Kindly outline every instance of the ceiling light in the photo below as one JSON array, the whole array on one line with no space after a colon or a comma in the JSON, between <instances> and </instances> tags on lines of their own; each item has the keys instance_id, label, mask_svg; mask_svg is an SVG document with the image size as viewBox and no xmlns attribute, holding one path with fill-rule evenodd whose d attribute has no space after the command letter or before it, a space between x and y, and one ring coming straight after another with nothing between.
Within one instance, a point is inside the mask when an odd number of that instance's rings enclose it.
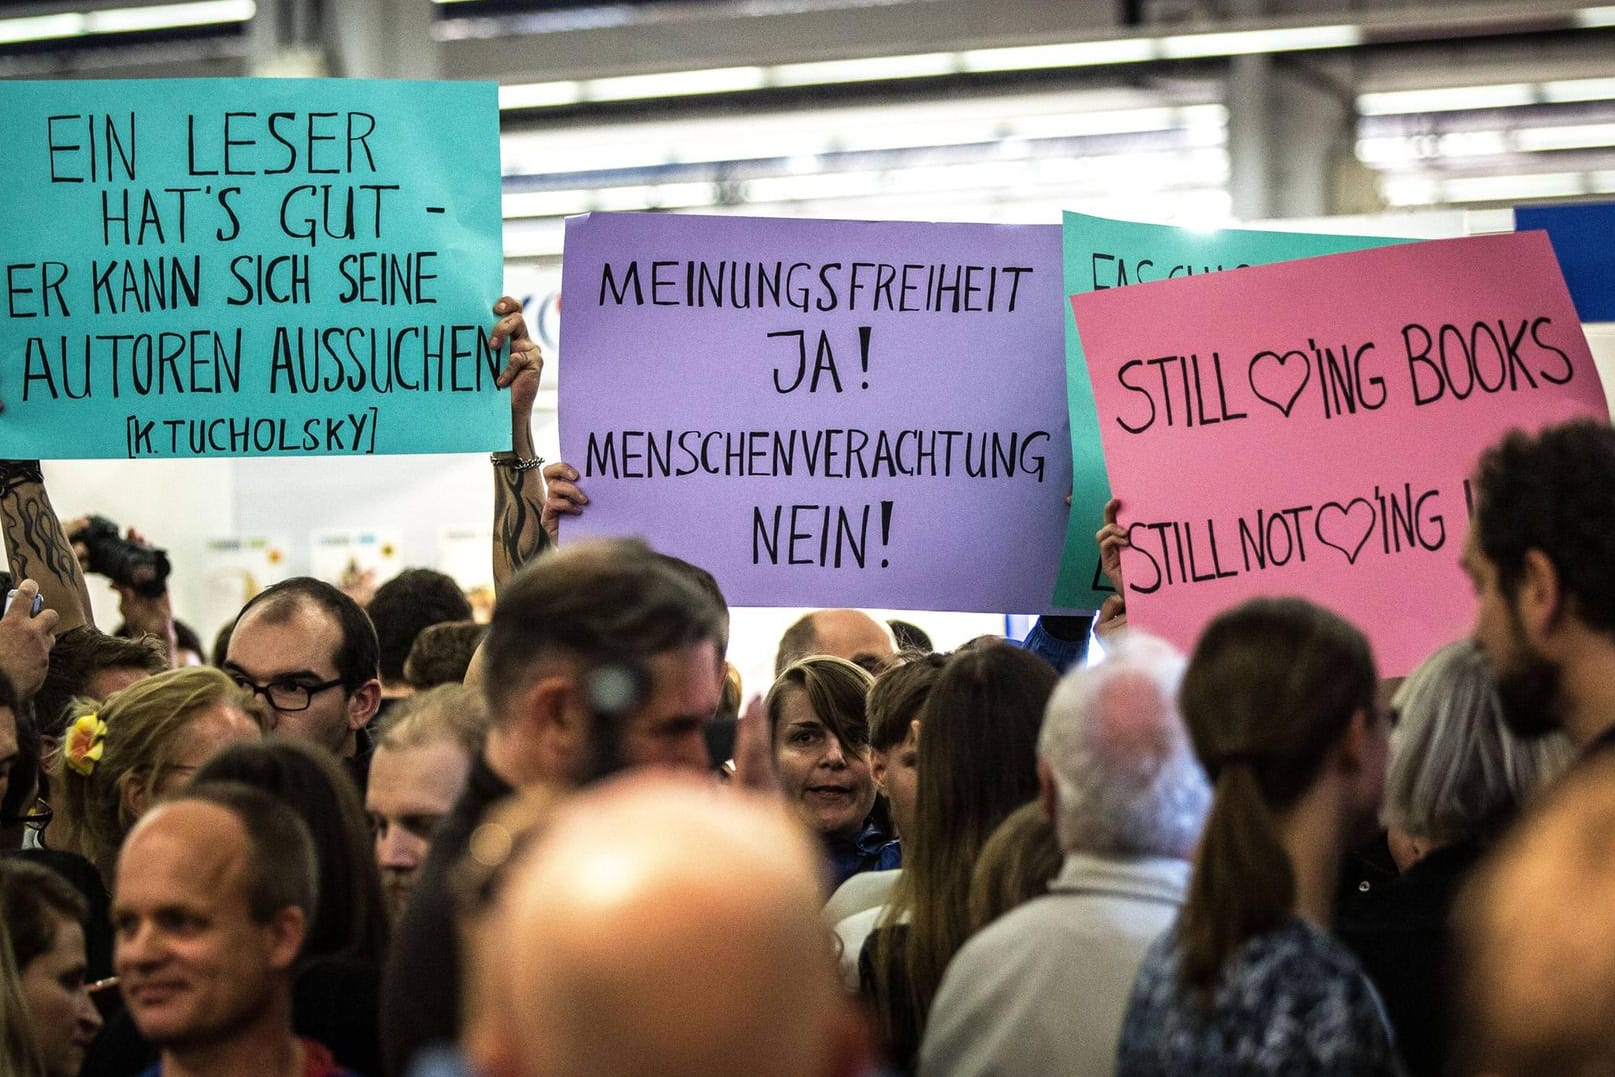
<instances>
[{"instance_id":1,"label":"ceiling light","mask_svg":"<svg viewBox=\"0 0 1615 1077\"><path fill-rule=\"evenodd\" d=\"M555 191L514 192L501 195L502 216L506 219L529 217L561 217L588 211L591 205L591 196L589 191L571 189Z\"/></svg>"},{"instance_id":2,"label":"ceiling light","mask_svg":"<svg viewBox=\"0 0 1615 1077\"><path fill-rule=\"evenodd\" d=\"M1602 148L1615 146L1615 123L1605 123L1535 128L1523 128L1512 132L1516 148L1522 151L1531 152Z\"/></svg>"},{"instance_id":3,"label":"ceiling light","mask_svg":"<svg viewBox=\"0 0 1615 1077\"><path fill-rule=\"evenodd\" d=\"M0 20L0 44L6 44L74 37L83 34L84 15L74 12L49 15L21 17Z\"/></svg>"},{"instance_id":4,"label":"ceiling light","mask_svg":"<svg viewBox=\"0 0 1615 1077\"><path fill-rule=\"evenodd\" d=\"M1444 200L1452 202L1504 201L1577 196L1586 193L1585 177L1580 173L1545 173L1517 175L1448 178L1442 184Z\"/></svg>"},{"instance_id":5,"label":"ceiling light","mask_svg":"<svg viewBox=\"0 0 1615 1077\"><path fill-rule=\"evenodd\" d=\"M1588 78L1569 80L1557 80L1542 83L1539 87L1542 100L1547 103L1565 103L1615 99L1615 78Z\"/></svg>"},{"instance_id":6,"label":"ceiling light","mask_svg":"<svg viewBox=\"0 0 1615 1077\"><path fill-rule=\"evenodd\" d=\"M633 100L732 92L761 89L765 84L762 68L754 66L735 67L681 71L591 79L584 83L583 94L587 100L600 102Z\"/></svg>"},{"instance_id":7,"label":"ceiling light","mask_svg":"<svg viewBox=\"0 0 1615 1077\"><path fill-rule=\"evenodd\" d=\"M968 50L958 54L959 70L973 73L1047 69L1144 62L1159 58L1158 42L1147 38L1126 38L1121 39Z\"/></svg>"},{"instance_id":8,"label":"ceiling light","mask_svg":"<svg viewBox=\"0 0 1615 1077\"><path fill-rule=\"evenodd\" d=\"M1351 25L1278 28L1177 35L1163 37L1159 43L1162 57L1168 59L1196 58L1351 47L1361 44L1363 37L1361 28Z\"/></svg>"},{"instance_id":9,"label":"ceiling light","mask_svg":"<svg viewBox=\"0 0 1615 1077\"><path fill-rule=\"evenodd\" d=\"M499 108L505 110L558 107L575 104L582 100L582 85L574 80L500 86L498 94Z\"/></svg>"},{"instance_id":10,"label":"ceiling light","mask_svg":"<svg viewBox=\"0 0 1615 1077\"><path fill-rule=\"evenodd\" d=\"M1527 82L1484 86L1450 87L1433 89L1368 93L1358 96L1358 110L1363 115L1395 115L1526 106L1537 102L1536 88Z\"/></svg>"},{"instance_id":11,"label":"ceiling light","mask_svg":"<svg viewBox=\"0 0 1615 1077\"><path fill-rule=\"evenodd\" d=\"M251 20L257 11L253 0L201 0L196 2L94 10L85 14L84 34L103 34L150 31L173 28L244 22Z\"/></svg>"},{"instance_id":12,"label":"ceiling light","mask_svg":"<svg viewBox=\"0 0 1615 1077\"><path fill-rule=\"evenodd\" d=\"M958 69L956 55L951 53L925 53L918 54L785 64L769 68L769 84L777 86L806 86L869 81L879 81L943 76L956 73Z\"/></svg>"}]
</instances>

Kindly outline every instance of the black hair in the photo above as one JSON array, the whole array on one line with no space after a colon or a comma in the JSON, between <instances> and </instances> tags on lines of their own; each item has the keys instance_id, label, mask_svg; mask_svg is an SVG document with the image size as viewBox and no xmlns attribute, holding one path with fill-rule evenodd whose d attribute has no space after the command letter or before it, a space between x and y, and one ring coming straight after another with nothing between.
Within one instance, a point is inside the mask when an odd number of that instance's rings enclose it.
<instances>
[{"instance_id":1,"label":"black hair","mask_svg":"<svg viewBox=\"0 0 1615 1077\"><path fill-rule=\"evenodd\" d=\"M366 608L375 630L378 642L380 676L385 683L396 684L404 682L404 665L414 642L422 630L437 623L472 620L472 609L458 583L446 574L428 568L409 568L381 585L374 594Z\"/></svg>"},{"instance_id":2,"label":"black hair","mask_svg":"<svg viewBox=\"0 0 1615 1077\"><path fill-rule=\"evenodd\" d=\"M1515 430L1481 456L1475 486L1473 525L1479 549L1495 567L1501 592L1512 598L1523 577L1525 554L1537 548L1552 562L1562 591L1571 599L1574 614L1589 627L1605 633L1615 633L1615 499L1615 429L1606 422L1583 420L1550 427L1534 436Z\"/></svg>"}]
</instances>

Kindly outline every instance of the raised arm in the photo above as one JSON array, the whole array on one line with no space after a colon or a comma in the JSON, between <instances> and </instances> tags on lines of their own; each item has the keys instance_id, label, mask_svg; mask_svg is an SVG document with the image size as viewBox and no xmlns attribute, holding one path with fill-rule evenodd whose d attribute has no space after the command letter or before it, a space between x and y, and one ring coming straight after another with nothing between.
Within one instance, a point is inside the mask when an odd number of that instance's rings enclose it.
<instances>
[{"instance_id":1,"label":"raised arm","mask_svg":"<svg viewBox=\"0 0 1615 1077\"><path fill-rule=\"evenodd\" d=\"M15 579L30 578L37 581L46 605L60 615L55 630L58 635L83 624L93 625L93 614L84 574L71 544L48 497L38 460L0 460L0 527L10 568Z\"/></svg>"},{"instance_id":2,"label":"raised arm","mask_svg":"<svg viewBox=\"0 0 1615 1077\"><path fill-rule=\"evenodd\" d=\"M490 346L497 348L510 341L510 359L498 379L499 386L510 391L512 451L494 454L495 492L492 553L492 565L496 595L519 568L545 551L552 542L542 523L545 489L541 468L544 461L535 454L530 421L544 363L539 345L529 335L519 303L509 296L501 298L492 308L499 318L489 337Z\"/></svg>"}]
</instances>

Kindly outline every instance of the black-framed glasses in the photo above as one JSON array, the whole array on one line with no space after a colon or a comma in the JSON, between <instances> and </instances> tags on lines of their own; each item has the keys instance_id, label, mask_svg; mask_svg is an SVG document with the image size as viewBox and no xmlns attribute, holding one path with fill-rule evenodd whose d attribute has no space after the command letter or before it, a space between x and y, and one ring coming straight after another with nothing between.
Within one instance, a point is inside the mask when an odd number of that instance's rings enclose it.
<instances>
[{"instance_id":1,"label":"black-framed glasses","mask_svg":"<svg viewBox=\"0 0 1615 1077\"><path fill-rule=\"evenodd\" d=\"M7 826L21 824L27 828L36 832L42 831L46 827L53 817L53 810L43 798L36 798L30 809L21 816L0 818L0 822Z\"/></svg>"},{"instance_id":2,"label":"black-framed glasses","mask_svg":"<svg viewBox=\"0 0 1615 1077\"><path fill-rule=\"evenodd\" d=\"M273 681L266 684L255 683L238 672L230 672L229 676L238 687L256 696L262 696L273 709L284 712L294 712L309 709L314 695L344 684L344 680L340 677L320 683L306 684L294 681Z\"/></svg>"}]
</instances>

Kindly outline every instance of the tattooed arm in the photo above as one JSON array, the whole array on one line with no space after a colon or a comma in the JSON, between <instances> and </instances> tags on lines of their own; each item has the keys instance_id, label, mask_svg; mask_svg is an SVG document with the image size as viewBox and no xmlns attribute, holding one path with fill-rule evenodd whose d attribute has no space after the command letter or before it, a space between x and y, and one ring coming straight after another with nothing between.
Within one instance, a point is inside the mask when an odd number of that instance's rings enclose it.
<instances>
[{"instance_id":1,"label":"tattooed arm","mask_svg":"<svg viewBox=\"0 0 1615 1077\"><path fill-rule=\"evenodd\" d=\"M494 312L501 317L490 334L489 345L498 348L508 339L511 348L509 361L497 383L511 392L512 453L495 455L495 494L492 563L496 594L519 568L544 552L552 543L542 521L546 489L532 441L531 416L544 362L538 345L529 335L519 304L508 296L495 303Z\"/></svg>"},{"instance_id":2,"label":"tattooed arm","mask_svg":"<svg viewBox=\"0 0 1615 1077\"><path fill-rule=\"evenodd\" d=\"M55 629L58 635L81 625L94 623L85 577L72 547L48 498L38 461L0 460L0 527L11 572L19 580L25 577L37 580L46 606L57 611L59 619Z\"/></svg>"}]
</instances>

